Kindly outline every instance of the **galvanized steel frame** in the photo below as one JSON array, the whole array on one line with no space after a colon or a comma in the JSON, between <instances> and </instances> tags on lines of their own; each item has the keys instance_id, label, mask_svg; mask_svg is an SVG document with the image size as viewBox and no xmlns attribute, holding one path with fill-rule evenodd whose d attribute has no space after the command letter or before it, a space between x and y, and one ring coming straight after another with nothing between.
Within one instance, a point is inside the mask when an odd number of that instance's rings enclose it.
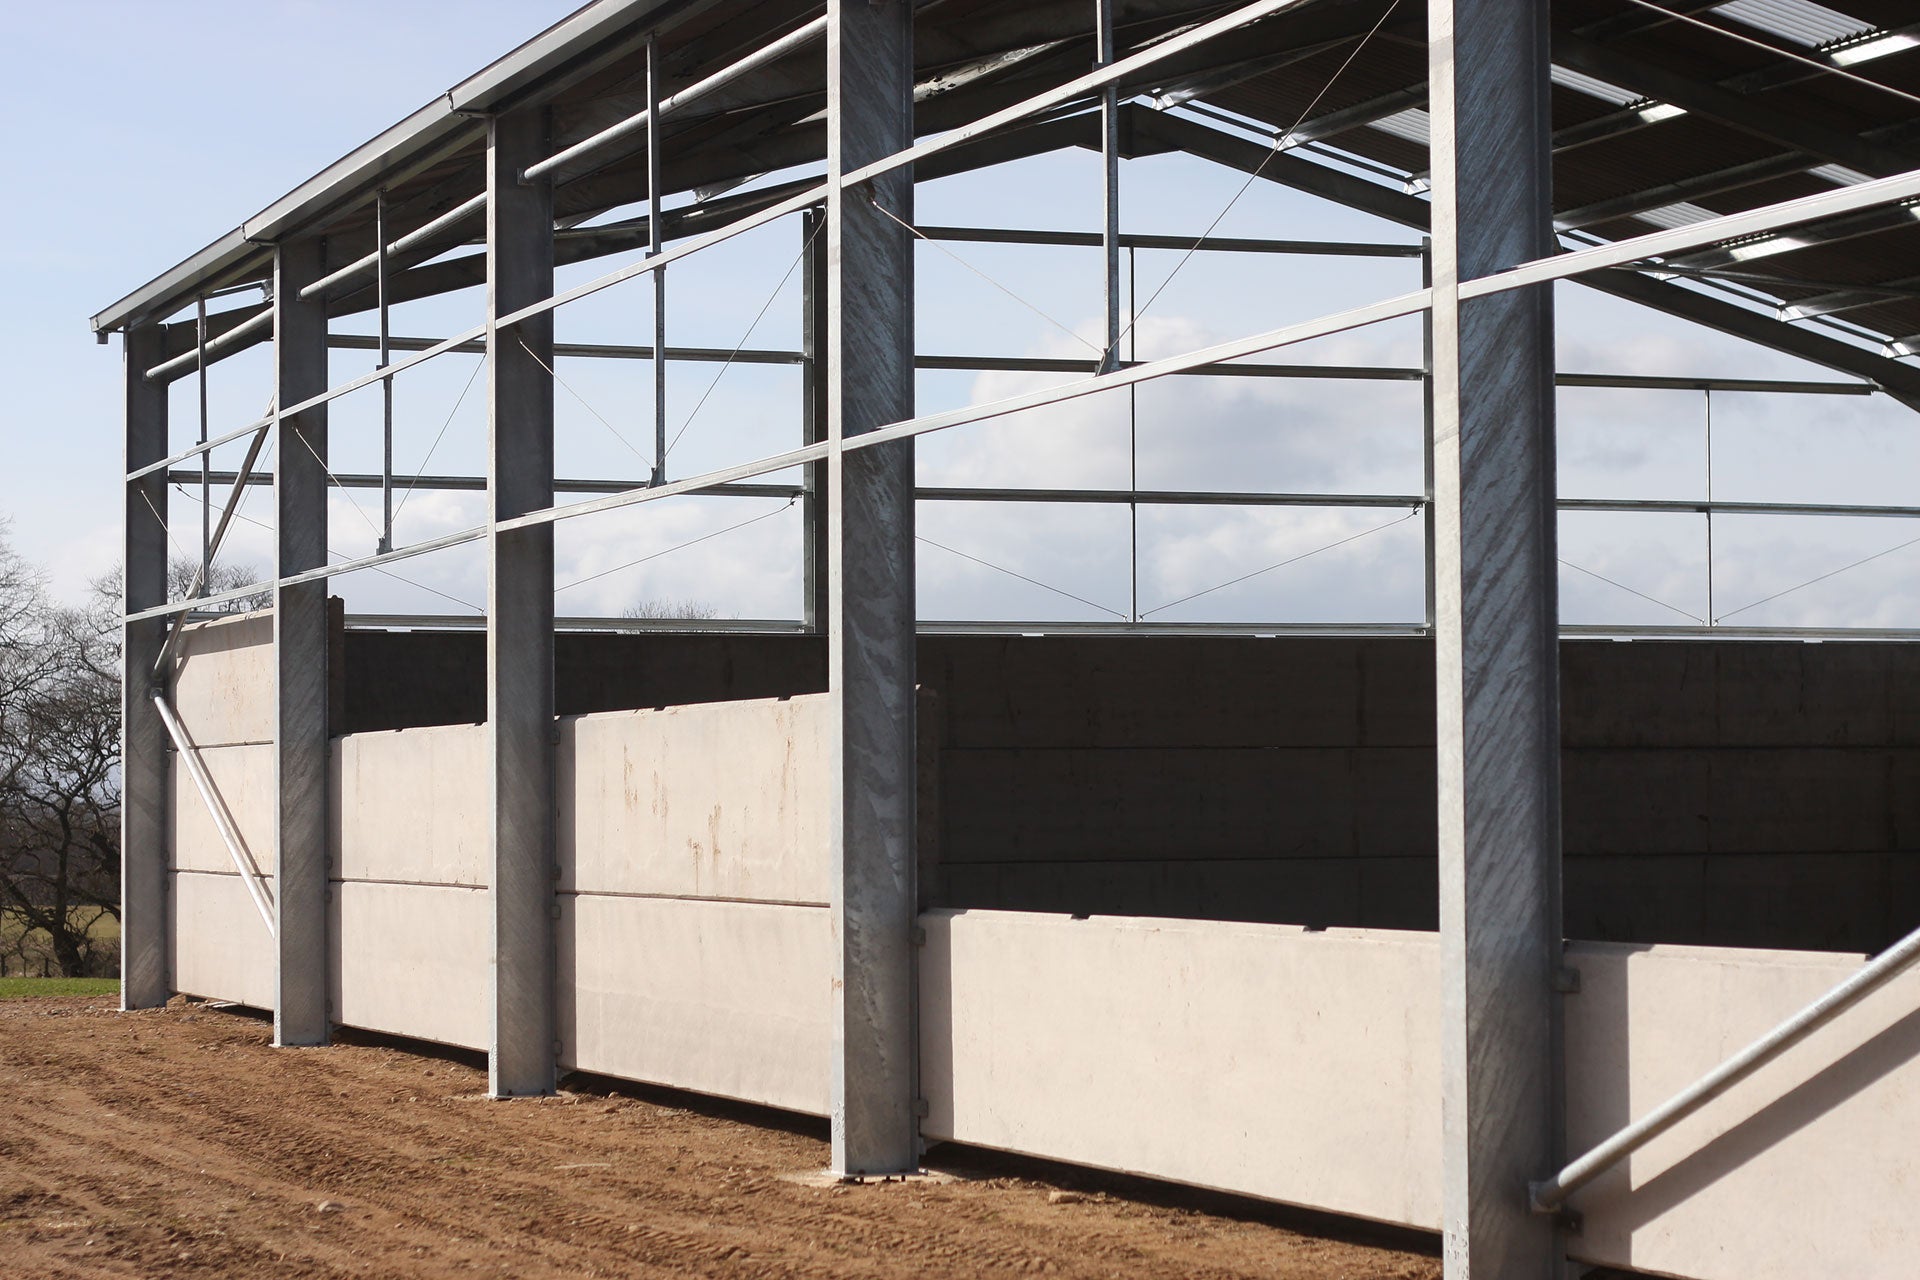
<instances>
[{"instance_id":1,"label":"galvanized steel frame","mask_svg":"<svg viewBox=\"0 0 1920 1280\"><path fill-rule=\"evenodd\" d=\"M1099 67L940 137L915 142L912 132L911 5L832 0L827 11L829 166L827 179L665 249L654 181L649 257L556 294L547 174L593 149L585 144L549 156L537 107L490 118L489 190L453 213L488 213L488 322L442 341L391 339L381 306L380 369L324 388L326 288L314 244L286 238L275 305L279 399L272 415L165 457L164 379L182 363L156 359L157 326L129 330L126 646L131 670L164 672L165 619L267 590L275 593L279 682L281 1043L325 1038L324 980L315 1014L311 965L324 975L325 920L307 892L317 794L324 904L325 579L474 541L489 543L489 691L494 780L495 1016L490 1087L498 1095L552 1090L552 525L686 493L809 498L809 624L826 621L832 649L836 967L833 1165L842 1172L895 1172L916 1162L912 1008L912 439L1179 374L1227 374L1226 363L1392 319L1421 314L1432 327L1427 369L1349 371L1232 368L1232 376L1353 376L1422 379L1431 392L1430 491L1418 496L981 489L922 489L929 500L1425 507L1430 516L1428 626L1320 631L1437 635L1441 689L1442 929L1449 997L1445 1079L1449 1275L1545 1275L1557 1245L1512 1189L1512 1169L1543 1173L1558 1150L1554 994L1558 919L1555 640L1554 613L1551 324L1544 286L1811 221L1920 200L1920 170L1571 253L1557 253L1548 228L1545 20L1531 0L1431 0L1436 211L1432 279L1409 293L1159 360L1118 360L1118 249L1154 239L1120 235L1114 193L1116 85L1162 60L1306 0L1259 0L1123 58L1110 46L1111 7L1098 0ZM710 359L664 346L571 351L551 345L551 315L562 306L669 264L824 201L829 252L810 268L808 349L747 357L807 367L809 430L798 448L667 482L662 418L651 482L560 506L552 467L553 354ZM1024 362L1084 379L939 414L911 413L913 367L987 367L912 353L911 240L877 208L911 219L911 165L1046 111L1091 99L1100 102L1107 190L1101 234L1108 348L1099 362ZM330 402L455 351L486 354L492 417L487 521L471 529L326 565L324 412ZM164 601L165 482L172 468L247 435L303 422L317 473L281 433L279 555L273 580L187 601ZM127 1008L165 999L163 703L127 695ZM1558 509L1912 516L1920 507L1562 500ZM1215 246L1240 251L1351 252L1426 258L1420 247L1269 244ZM259 328L257 316L195 344L193 367ZM650 109L610 133L648 126L657 175L657 120L669 108L651 75ZM1871 386L1772 383L1742 389L1855 394ZM741 483L799 465L809 477L798 489ZM1133 623L1082 628L1171 634L1207 625ZM422 235L387 243L383 219L373 269ZM354 481L392 489L391 463ZM475 477L425 478L428 487L470 487ZM1525 678L1482 679L1490 661ZM815 602L821 554L829 563L824 596ZM1466 113L1466 100L1511 108Z\"/></svg>"}]
</instances>

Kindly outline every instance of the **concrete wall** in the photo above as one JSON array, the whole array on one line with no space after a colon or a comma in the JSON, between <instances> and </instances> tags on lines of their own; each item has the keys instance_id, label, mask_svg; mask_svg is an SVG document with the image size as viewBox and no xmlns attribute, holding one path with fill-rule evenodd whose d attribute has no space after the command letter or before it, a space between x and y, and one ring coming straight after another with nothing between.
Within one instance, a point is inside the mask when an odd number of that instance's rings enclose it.
<instances>
[{"instance_id":1,"label":"concrete wall","mask_svg":"<svg viewBox=\"0 0 1920 1280\"><path fill-rule=\"evenodd\" d=\"M1437 1228L1440 1214L1438 947L1435 936L1363 931L1308 933L1298 927L1143 919L1080 920L1028 913L939 911L921 916L927 935L920 968L922 1091L930 1106L925 1135L1161 1177L1396 1223Z\"/></svg>"},{"instance_id":2,"label":"concrete wall","mask_svg":"<svg viewBox=\"0 0 1920 1280\"><path fill-rule=\"evenodd\" d=\"M1920 1130L1920 970L1912 970L1584 1190L1575 1200L1586 1220L1572 1251L1583 1260L1710 1280L1800 1280L1817 1275L1862 1280L1906 1280L1920 1255L1920 1153L1912 1139ZM1568 1001L1567 1045L1570 1143L1580 1152L1671 1096L1856 970L1864 956L1698 948L1579 945L1569 959L1582 973L1582 992Z\"/></svg>"},{"instance_id":3,"label":"concrete wall","mask_svg":"<svg viewBox=\"0 0 1920 1280\"><path fill-rule=\"evenodd\" d=\"M927 1134L1429 1228L1438 1225L1437 941L1424 932L1096 915L1094 919L972 908L923 915L921 1065ZM953 639L923 645L925 774L936 893L1167 908L1364 915L1430 910L1430 701L1424 645L1380 641L1087 642ZM824 698L812 695L566 717L559 723L559 1001L562 1066L821 1113L827 1108L830 945ZM1913 921L1900 876L1911 876L1919 660L1897 645L1567 645L1569 912L1617 931L1867 932ZM1570 1247L1582 1261L1712 1280L1906 1276L1920 1247L1910 1188L1920 1181L1920 974L1912 974L1577 1197L1586 1225ZM486 1042L489 933L484 725L351 734L334 746L334 1017L350 1024L475 1047ZM1569 1133L1577 1151L1653 1105L1846 974L1858 956L1586 942L1570 950L1584 987L1567 1001ZM274 995L268 936L183 773L170 816L176 988L266 1006ZM177 696L226 804L268 870L272 751L259 740L260 620L218 623L188 637ZM762 653L748 683L805 666ZM747 687L719 661L706 690Z\"/></svg>"},{"instance_id":4,"label":"concrete wall","mask_svg":"<svg viewBox=\"0 0 1920 1280\"><path fill-rule=\"evenodd\" d=\"M224 806L272 893L274 774L270 615L255 614L186 626L176 647L170 695L172 705L213 780L217 801ZM168 814L169 957L174 990L269 1009L275 1002L274 942L186 768L171 754Z\"/></svg>"},{"instance_id":5,"label":"concrete wall","mask_svg":"<svg viewBox=\"0 0 1920 1280\"><path fill-rule=\"evenodd\" d=\"M948 637L923 637L918 661L932 722L921 802L928 815L923 899L930 905L1411 929L1436 927L1431 645L1416 639L1175 637ZM1886 945L1920 915L1920 647L1881 643L1569 642L1562 647L1567 933L1586 939L1866 950ZM559 706L568 713L816 692L824 687L824 643L809 636L593 635L560 637ZM360 720L420 724L407 717L483 715L479 636L352 633L350 699Z\"/></svg>"},{"instance_id":6,"label":"concrete wall","mask_svg":"<svg viewBox=\"0 0 1920 1280\"><path fill-rule=\"evenodd\" d=\"M567 717L558 722L560 1027L563 1065L824 1114L826 1108L829 935L824 699L817 695ZM331 773L330 1016L342 1024L471 1047L488 1043L491 926L486 727L480 723L349 734L334 740ZM271 619L260 617L191 628L183 647L176 703L259 865L272 872ZM171 833L176 989L270 1008L275 964L270 939L185 771L176 769ZM736 651L701 644L605 686L625 690L679 685L720 699L763 683L789 683L794 665L748 642ZM612 661L575 662L580 687L599 687L583 673L617 671Z\"/></svg>"},{"instance_id":7,"label":"concrete wall","mask_svg":"<svg viewBox=\"0 0 1920 1280\"><path fill-rule=\"evenodd\" d=\"M489 871L487 742L484 725L462 725L347 736L334 741L330 785L332 793L333 897L330 907L331 1016L342 1024L476 1048L489 1043L491 914L486 889Z\"/></svg>"},{"instance_id":8,"label":"concrete wall","mask_svg":"<svg viewBox=\"0 0 1920 1280\"><path fill-rule=\"evenodd\" d=\"M732 702L562 719L559 753L560 1021L563 1066L823 1114L827 1110L830 931L826 817L825 699L816 695L791 699Z\"/></svg>"},{"instance_id":9,"label":"concrete wall","mask_svg":"<svg viewBox=\"0 0 1920 1280\"><path fill-rule=\"evenodd\" d=\"M940 911L923 916L921 1052L928 1135L1167 1178L1429 1229L1439 1226L1438 949L1434 935L1144 919L1079 920L1026 913ZM1920 972L1910 973L1575 1197L1586 1223L1570 1249L1581 1261L1709 1280L1893 1280L1910 1276L1920 1243L1913 1193L1920 1170ZM1675 1092L1848 974L1864 958L1791 952L1581 944L1569 953L1584 988L1567 1002L1569 1141L1580 1152Z\"/></svg>"}]
</instances>

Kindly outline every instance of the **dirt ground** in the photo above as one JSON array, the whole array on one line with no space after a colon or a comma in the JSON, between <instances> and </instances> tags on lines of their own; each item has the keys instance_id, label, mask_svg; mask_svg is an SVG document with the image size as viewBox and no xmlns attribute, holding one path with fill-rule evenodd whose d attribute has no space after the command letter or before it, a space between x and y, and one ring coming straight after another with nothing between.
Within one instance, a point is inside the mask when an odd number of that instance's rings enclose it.
<instances>
[{"instance_id":1,"label":"dirt ground","mask_svg":"<svg viewBox=\"0 0 1920 1280\"><path fill-rule=\"evenodd\" d=\"M646 1276L807 1277L1061 1276L1278 1277L1284 1280L1438 1280L1439 1266L1418 1238L1348 1228L1271 1206L947 1147L932 1160L952 1181L842 1187L789 1181L826 1163L823 1125L768 1112L574 1076L557 1099L487 1103L478 1058L363 1037L325 1049L272 1051L268 1025L252 1016L175 1001L168 1009L123 1015L99 997L0 1001L0 1256L7 1274L25 1277Z\"/></svg>"}]
</instances>

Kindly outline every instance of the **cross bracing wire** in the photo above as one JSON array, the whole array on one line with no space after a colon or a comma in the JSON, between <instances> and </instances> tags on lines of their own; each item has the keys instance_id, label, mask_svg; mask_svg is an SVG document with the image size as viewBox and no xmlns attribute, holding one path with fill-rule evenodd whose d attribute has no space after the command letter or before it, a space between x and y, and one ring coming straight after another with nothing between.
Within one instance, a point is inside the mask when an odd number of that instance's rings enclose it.
<instances>
[{"instance_id":1,"label":"cross bracing wire","mask_svg":"<svg viewBox=\"0 0 1920 1280\"><path fill-rule=\"evenodd\" d=\"M1563 558L1558 558L1558 564L1590 577L1696 622L1711 625L1708 620L1636 589L1621 582Z\"/></svg>"},{"instance_id":2,"label":"cross bracing wire","mask_svg":"<svg viewBox=\"0 0 1920 1280\"><path fill-rule=\"evenodd\" d=\"M1027 310L1098 355L1102 354L1100 348L1073 329L940 242L926 235L919 229L881 205L869 195L869 200L874 208L924 242L932 246Z\"/></svg>"},{"instance_id":3,"label":"cross bracing wire","mask_svg":"<svg viewBox=\"0 0 1920 1280\"><path fill-rule=\"evenodd\" d=\"M916 533L916 540L987 568L1112 615L1123 620L1127 618L1126 614L1003 566L959 550Z\"/></svg>"},{"instance_id":4,"label":"cross bracing wire","mask_svg":"<svg viewBox=\"0 0 1920 1280\"><path fill-rule=\"evenodd\" d=\"M390 579L440 597L481 614L486 612L481 607L461 598L375 565L373 571ZM236 510L236 518L271 533L274 527L265 522ZM172 487L184 497L197 502L198 498L176 483ZM344 560L349 557L329 546L328 554ZM271 588L262 585L261 592Z\"/></svg>"},{"instance_id":5,"label":"cross bracing wire","mask_svg":"<svg viewBox=\"0 0 1920 1280\"><path fill-rule=\"evenodd\" d=\"M419 481L421 475L425 473L436 451L486 362L484 358L476 363L467 381L425 455L414 476L409 482L394 512L394 519L398 518Z\"/></svg>"},{"instance_id":6,"label":"cross bracing wire","mask_svg":"<svg viewBox=\"0 0 1920 1280\"><path fill-rule=\"evenodd\" d=\"M1920 538L1914 538L1870 555L1788 588L1717 616L1716 623L1832 578L1920 543Z\"/></svg>"},{"instance_id":7,"label":"cross bracing wire","mask_svg":"<svg viewBox=\"0 0 1920 1280\"><path fill-rule=\"evenodd\" d=\"M818 220L806 237L800 252L789 266L738 342L727 356L703 393L666 448L665 453L669 455L704 407L726 373L746 347L756 329L802 263L825 222Z\"/></svg>"},{"instance_id":8,"label":"cross bracing wire","mask_svg":"<svg viewBox=\"0 0 1920 1280\"><path fill-rule=\"evenodd\" d=\"M557 374L554 368L528 345L524 339L517 339L521 347L560 385L631 452L641 461L651 466L653 460L639 450L619 430L573 387Z\"/></svg>"},{"instance_id":9,"label":"cross bracing wire","mask_svg":"<svg viewBox=\"0 0 1920 1280\"><path fill-rule=\"evenodd\" d=\"M1144 620L1152 615L1291 565L1356 541L1406 522L1421 513L1423 506L1416 506L1406 515L1301 553L1280 561L1142 612L1140 618Z\"/></svg>"},{"instance_id":10,"label":"cross bracing wire","mask_svg":"<svg viewBox=\"0 0 1920 1280\"><path fill-rule=\"evenodd\" d=\"M559 593L663 557L779 515L790 509L798 499L794 497L778 508L624 563L569 582L556 587L555 594Z\"/></svg>"},{"instance_id":11,"label":"cross bracing wire","mask_svg":"<svg viewBox=\"0 0 1920 1280\"><path fill-rule=\"evenodd\" d=\"M1238 202L1262 175L1271 159L1285 149L1289 137L1300 128L1398 7L1399 0L1392 0L1371 29L1360 39L1287 130L1275 136L1271 148L1206 229L1182 255L1144 304L1134 308L1128 323L1115 340L1126 337L1231 212Z\"/></svg>"}]
</instances>

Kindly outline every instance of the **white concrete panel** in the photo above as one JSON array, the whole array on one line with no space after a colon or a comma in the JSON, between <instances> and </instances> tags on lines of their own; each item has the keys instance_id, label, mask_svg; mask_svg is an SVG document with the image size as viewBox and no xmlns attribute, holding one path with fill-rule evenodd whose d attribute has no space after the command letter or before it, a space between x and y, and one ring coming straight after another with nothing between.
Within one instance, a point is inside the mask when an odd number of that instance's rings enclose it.
<instances>
[{"instance_id":1,"label":"white concrete panel","mask_svg":"<svg viewBox=\"0 0 1920 1280\"><path fill-rule=\"evenodd\" d=\"M1436 935L1138 918L1072 918L1008 912L940 912L921 916L928 940L921 953L921 1068L927 1135L1206 1186L1429 1229L1439 1225L1439 956Z\"/></svg>"},{"instance_id":2,"label":"white concrete panel","mask_svg":"<svg viewBox=\"0 0 1920 1280\"><path fill-rule=\"evenodd\" d=\"M194 742L202 746L271 741L274 735L274 672L272 654L273 621L271 613L264 612L187 625L176 643L172 705Z\"/></svg>"},{"instance_id":3,"label":"white concrete panel","mask_svg":"<svg viewBox=\"0 0 1920 1280\"><path fill-rule=\"evenodd\" d=\"M1708 1280L1910 1279L1920 1252L1920 971L1911 971L1573 1197L1585 1225L1570 1247L1584 1261ZM1826 953L1582 944L1569 957L1582 973L1582 991L1566 1003L1570 1145L1576 1155L1661 1103L1859 968L1864 958Z\"/></svg>"},{"instance_id":4,"label":"white concrete panel","mask_svg":"<svg viewBox=\"0 0 1920 1280\"><path fill-rule=\"evenodd\" d=\"M558 845L565 888L592 892L665 894L771 902L824 904L829 900L825 694L782 700L738 701L564 718L560 723Z\"/></svg>"},{"instance_id":5,"label":"white concrete panel","mask_svg":"<svg viewBox=\"0 0 1920 1280\"><path fill-rule=\"evenodd\" d=\"M487 1047L490 1017L489 952L491 917L487 894L481 889L347 882L334 884L330 915L332 970L330 996L333 1020L345 1025L479 1049Z\"/></svg>"},{"instance_id":6,"label":"white concrete panel","mask_svg":"<svg viewBox=\"0 0 1920 1280\"><path fill-rule=\"evenodd\" d=\"M239 876L188 872L169 873L171 928L169 932L173 988L176 992L270 1009L274 1006L276 950L266 924Z\"/></svg>"},{"instance_id":7,"label":"white concrete panel","mask_svg":"<svg viewBox=\"0 0 1920 1280\"><path fill-rule=\"evenodd\" d=\"M335 740L331 776L335 874L343 878L484 886L487 882L489 862L488 827L489 766L485 725L458 725L350 735Z\"/></svg>"},{"instance_id":8,"label":"white concrete panel","mask_svg":"<svg viewBox=\"0 0 1920 1280\"><path fill-rule=\"evenodd\" d=\"M212 780L216 798L225 807L261 874L275 874L274 826L274 749L271 744L209 747L199 753ZM176 752L170 753L171 792L167 818L170 865L176 869L222 872L237 870L213 816Z\"/></svg>"},{"instance_id":9,"label":"white concrete panel","mask_svg":"<svg viewBox=\"0 0 1920 1280\"><path fill-rule=\"evenodd\" d=\"M830 917L824 908L677 899L565 896L559 933L559 1023L563 1067L667 1085L817 1114L828 1108Z\"/></svg>"}]
</instances>

